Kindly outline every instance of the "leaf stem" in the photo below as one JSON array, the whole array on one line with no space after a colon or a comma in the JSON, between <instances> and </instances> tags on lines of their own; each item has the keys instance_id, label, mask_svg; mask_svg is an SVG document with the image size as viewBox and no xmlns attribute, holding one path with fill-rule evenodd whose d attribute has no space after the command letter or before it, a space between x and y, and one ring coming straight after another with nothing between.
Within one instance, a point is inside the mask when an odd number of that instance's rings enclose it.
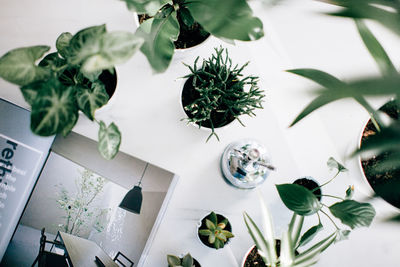
<instances>
[{"instance_id":1,"label":"leaf stem","mask_svg":"<svg viewBox=\"0 0 400 267\"><path fill-rule=\"evenodd\" d=\"M329 218L329 219L333 224L338 231L340 229L329 215L321 209L320 211L327 217ZM325 206L327 205L322 204Z\"/></svg>"}]
</instances>

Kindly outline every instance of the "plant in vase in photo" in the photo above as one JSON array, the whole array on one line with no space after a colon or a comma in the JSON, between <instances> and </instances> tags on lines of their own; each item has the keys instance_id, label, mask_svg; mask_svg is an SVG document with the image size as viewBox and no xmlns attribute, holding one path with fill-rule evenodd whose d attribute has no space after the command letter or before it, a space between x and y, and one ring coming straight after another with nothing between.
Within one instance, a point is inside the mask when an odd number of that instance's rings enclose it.
<instances>
[{"instance_id":1,"label":"plant in vase in photo","mask_svg":"<svg viewBox=\"0 0 400 267\"><path fill-rule=\"evenodd\" d=\"M104 209L93 205L94 202L103 190L107 181L104 177L97 176L90 170L85 169L81 172L81 176L76 179L75 182L77 193L72 193L66 189L63 185L57 186L59 190L57 202L58 208L62 209L66 214L62 217L65 218L65 223L58 225L60 230L67 233L79 236L83 235L92 228L101 233L104 229L104 219L107 215L109 209Z\"/></svg>"},{"instance_id":2,"label":"plant in vase in photo","mask_svg":"<svg viewBox=\"0 0 400 267\"><path fill-rule=\"evenodd\" d=\"M105 122L95 120L95 111L107 103L116 85L115 65L127 61L139 48L143 40L129 32L107 32L105 25L101 25L83 29L74 35L67 32L61 34L56 41L57 52L48 53L50 46L36 46L17 48L8 52L0 58L0 77L19 86L24 98L31 107L31 129L36 135L49 136L56 134L68 135L77 122L80 110L89 119L99 124L99 143L98 148L102 156L107 159L112 159L118 152L121 140L121 136L117 126L113 123L107 126Z\"/></svg>"},{"instance_id":3,"label":"plant in vase in photo","mask_svg":"<svg viewBox=\"0 0 400 267\"><path fill-rule=\"evenodd\" d=\"M215 128L221 127L228 124L236 119L243 125L238 117L244 115L255 116L254 109L262 109L262 103L265 96L262 91L258 86L259 77L253 76L249 76L243 77L242 71L249 64L247 63L240 67L233 64L226 49L221 47L215 49L215 53L208 59L203 59L201 66L197 65L199 58L197 58L192 66L185 65L190 69L191 73L183 77L187 79L182 92L182 102L187 118L188 123L196 123L199 127L206 127L211 129L211 133L207 139L207 142L213 135L219 140L218 136L215 132Z\"/></svg>"},{"instance_id":4,"label":"plant in vase in photo","mask_svg":"<svg viewBox=\"0 0 400 267\"><path fill-rule=\"evenodd\" d=\"M263 26L261 20L253 16L252 11L246 0L198 0L194 1L186 0L149 0L145 1L123 0L127 5L128 9L142 15L144 19L136 33L146 40L140 49L146 56L154 71L159 72L163 72L168 68L174 53L175 48L186 48L200 43L210 35L229 41L237 40L246 41L257 40L263 36Z\"/></svg>"},{"instance_id":5,"label":"plant in vase in photo","mask_svg":"<svg viewBox=\"0 0 400 267\"><path fill-rule=\"evenodd\" d=\"M190 254L191 253L187 253L183 258L178 257L174 255L167 255L167 257L168 267L195 267L195 262L193 258Z\"/></svg>"},{"instance_id":6,"label":"plant in vase in photo","mask_svg":"<svg viewBox=\"0 0 400 267\"><path fill-rule=\"evenodd\" d=\"M292 126L314 111L327 104L345 98L354 98L368 113L370 118L368 138L362 138L360 146L352 156L361 154L364 173L368 182L378 195L396 207L400 207L400 196L398 188L400 187L400 120L392 117L387 124L381 111L372 107L366 97L382 97L393 98L393 102L400 108L400 95L399 91L400 77L399 73L383 47L375 37L362 19L369 19L374 20L400 36L399 20L400 16L400 6L398 2L381 0L371 1L347 0L325 0L324 2L339 6L339 10L329 14L335 16L353 18L363 43L375 61L382 75L375 77L366 77L348 82L342 81L328 73L315 69L294 69L288 71L316 82L321 88L315 90L316 97L295 119L290 126Z\"/></svg>"},{"instance_id":7,"label":"plant in vase in photo","mask_svg":"<svg viewBox=\"0 0 400 267\"><path fill-rule=\"evenodd\" d=\"M199 235L202 236L207 237L208 244L212 246L216 249L223 248L227 241L234 236L229 230L225 230L228 224L228 219L224 218L220 221L218 221L218 216L212 211L205 219L205 228L200 228L198 231Z\"/></svg>"},{"instance_id":8,"label":"plant in vase in photo","mask_svg":"<svg viewBox=\"0 0 400 267\"><path fill-rule=\"evenodd\" d=\"M334 176L322 185L312 190L307 189L303 186L296 184L286 184L276 185L280 197L286 207L294 212L287 231L283 235L280 240L280 250L277 252L276 243L276 239L272 225L272 221L265 203L261 201L263 215L265 227L264 234L246 212L244 214L244 219L250 234L256 245L259 255L263 260L265 265L270 267L281 266L289 267L310 266L314 265L318 260L320 254L332 244L347 238L352 230L358 227L368 227L375 216L375 209L368 203L361 203L351 199L353 194L354 187L350 186L346 191L344 197L335 196L322 194L322 196L340 200L330 205L321 202L313 192L330 183L342 172L347 170L344 166L332 158L328 159L328 166L337 170ZM307 249L301 250L303 246L310 243L324 228L321 221L320 215L326 216L334 227L333 231ZM302 230L305 217L311 216L316 214L318 218L318 224L305 231ZM339 219L343 225L339 227L333 218Z\"/></svg>"}]
</instances>

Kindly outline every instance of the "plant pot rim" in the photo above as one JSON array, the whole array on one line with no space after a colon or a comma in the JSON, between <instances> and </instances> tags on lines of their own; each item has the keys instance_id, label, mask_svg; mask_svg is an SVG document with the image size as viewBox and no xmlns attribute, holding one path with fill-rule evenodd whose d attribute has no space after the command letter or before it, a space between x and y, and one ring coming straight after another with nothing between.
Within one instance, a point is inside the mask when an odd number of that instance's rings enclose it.
<instances>
[{"instance_id":1,"label":"plant pot rim","mask_svg":"<svg viewBox=\"0 0 400 267\"><path fill-rule=\"evenodd\" d=\"M203 246L207 248L217 250L215 251L221 250L228 246L230 243L230 238L229 237L225 243L223 248L217 249L214 247L210 247L203 243L203 242L200 238L200 236L199 231L202 224L202 220L209 216L210 215L212 211L208 212L204 215L201 218L197 223L196 226L196 235L198 240ZM216 211L213 212L218 216L219 215L223 217L228 220L228 224L230 225L231 231L231 233L233 228L231 223L228 218L224 215L218 212L214 212Z\"/></svg>"},{"instance_id":2,"label":"plant pot rim","mask_svg":"<svg viewBox=\"0 0 400 267\"><path fill-rule=\"evenodd\" d=\"M252 245L246 252L242 259L242 262L240 266L243 267L245 266L245 261L246 263L247 258L252 250L256 247L256 245Z\"/></svg>"},{"instance_id":3,"label":"plant pot rim","mask_svg":"<svg viewBox=\"0 0 400 267\"><path fill-rule=\"evenodd\" d=\"M179 100L181 108L183 115L183 121L188 125L190 125L196 128L205 132L211 133L211 128L208 128L203 126L199 127L199 125L193 122L187 122L186 119L188 116L185 111L182 101L182 96L185 83L187 82L189 78L179 78L175 80L181 80L181 92ZM215 133L216 132L220 130L224 130L231 127L231 126L236 124L237 122L237 120L235 118L234 120L230 122L225 125L220 127L214 128Z\"/></svg>"}]
</instances>

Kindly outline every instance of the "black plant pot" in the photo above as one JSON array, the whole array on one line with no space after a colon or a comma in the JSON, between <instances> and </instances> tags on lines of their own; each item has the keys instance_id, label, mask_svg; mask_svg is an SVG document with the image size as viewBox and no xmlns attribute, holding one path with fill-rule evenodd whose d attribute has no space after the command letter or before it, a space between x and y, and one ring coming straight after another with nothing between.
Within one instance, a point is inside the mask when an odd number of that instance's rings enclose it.
<instances>
[{"instance_id":1,"label":"black plant pot","mask_svg":"<svg viewBox=\"0 0 400 267\"><path fill-rule=\"evenodd\" d=\"M209 219L209 215L211 214L209 214L206 216L199 222L197 230L197 234L200 241L207 247L215 249L214 245L209 243L208 240L208 236L203 236L199 234L199 230L202 229L207 229L206 223L206 219ZM232 232L232 228L231 224L228 219L228 221L226 225L225 230ZM217 216L217 221L219 222L225 219L227 219L226 217L220 214L216 214ZM224 245L224 247L230 242L230 238L228 238Z\"/></svg>"},{"instance_id":2,"label":"black plant pot","mask_svg":"<svg viewBox=\"0 0 400 267\"><path fill-rule=\"evenodd\" d=\"M300 178L294 181L293 184L297 184L302 186L311 191L317 198L320 201L322 197L322 192L320 188L318 188L319 186L318 182L313 179L314 178L308 177L302 177L304 178ZM319 189L316 189L317 188Z\"/></svg>"}]
</instances>

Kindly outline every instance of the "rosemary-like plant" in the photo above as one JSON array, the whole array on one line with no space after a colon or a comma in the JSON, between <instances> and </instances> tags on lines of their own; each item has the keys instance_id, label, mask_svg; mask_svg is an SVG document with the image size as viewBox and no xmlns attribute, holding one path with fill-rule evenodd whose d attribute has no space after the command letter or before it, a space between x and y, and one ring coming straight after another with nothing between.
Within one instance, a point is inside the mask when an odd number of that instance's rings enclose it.
<instances>
[{"instance_id":1,"label":"rosemary-like plant","mask_svg":"<svg viewBox=\"0 0 400 267\"><path fill-rule=\"evenodd\" d=\"M215 48L215 52L208 60L204 59L200 68L197 65L199 57L196 58L193 67L186 65L190 69L191 73L185 76L188 80L184 89L188 91L183 93L182 98L185 111L188 116L187 121L198 124L200 126L211 128L212 131L207 141L214 135L219 140L218 136L215 132L215 128L223 126L236 119L244 126L238 116L245 114L251 116L255 116L254 110L263 108L262 103L265 96L262 91L258 86L259 77L253 76L243 77L242 71L247 66L249 62L240 67L237 65L233 66L231 58L229 57L228 50L221 47Z\"/></svg>"}]
</instances>

